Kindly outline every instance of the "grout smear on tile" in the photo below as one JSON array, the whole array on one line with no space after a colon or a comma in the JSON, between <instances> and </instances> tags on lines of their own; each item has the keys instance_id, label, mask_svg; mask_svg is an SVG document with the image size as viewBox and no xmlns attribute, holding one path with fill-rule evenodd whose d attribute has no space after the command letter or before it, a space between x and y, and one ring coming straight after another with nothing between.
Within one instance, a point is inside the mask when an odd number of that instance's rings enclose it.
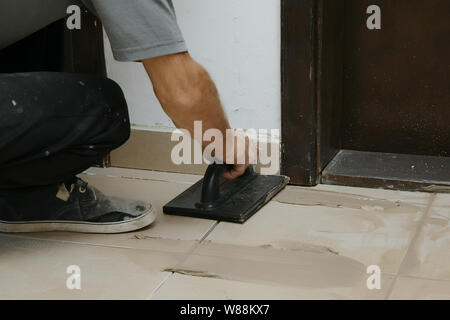
<instances>
[{"instance_id":1,"label":"grout smear on tile","mask_svg":"<svg viewBox=\"0 0 450 320\"><path fill-rule=\"evenodd\" d=\"M173 275L173 273L169 273L161 282L151 293L146 299L147 300L152 300L155 295L156 295L161 288Z\"/></svg>"},{"instance_id":2,"label":"grout smear on tile","mask_svg":"<svg viewBox=\"0 0 450 320\"><path fill-rule=\"evenodd\" d=\"M207 272L206 271L190 270L178 268L167 268L162 271L169 272L171 272L179 274L192 276L197 277L216 278L220 278L218 275Z\"/></svg>"},{"instance_id":3,"label":"grout smear on tile","mask_svg":"<svg viewBox=\"0 0 450 320\"><path fill-rule=\"evenodd\" d=\"M254 247L203 242L181 263L173 267L167 267L162 270L197 277L203 277L254 283L273 284L294 287L325 288L365 286L367 276L364 264L353 259L339 255L332 250L325 247L303 244L294 246L290 243L290 249L280 249L275 246L286 246L286 243L274 243L270 245Z\"/></svg>"},{"instance_id":4,"label":"grout smear on tile","mask_svg":"<svg viewBox=\"0 0 450 320\"><path fill-rule=\"evenodd\" d=\"M324 246L317 245L300 242L296 241L288 240L282 240L278 241L274 241L268 244L261 245L260 247L265 248L272 248L281 250L298 251L310 252L314 253L327 254L339 255L339 253L331 248Z\"/></svg>"}]
</instances>

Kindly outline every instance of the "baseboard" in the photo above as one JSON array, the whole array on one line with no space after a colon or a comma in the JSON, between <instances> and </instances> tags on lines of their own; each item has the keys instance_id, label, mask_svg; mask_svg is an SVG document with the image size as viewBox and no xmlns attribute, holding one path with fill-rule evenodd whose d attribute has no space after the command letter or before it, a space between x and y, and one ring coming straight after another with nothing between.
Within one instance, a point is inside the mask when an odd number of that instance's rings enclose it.
<instances>
[{"instance_id":1,"label":"baseboard","mask_svg":"<svg viewBox=\"0 0 450 320\"><path fill-rule=\"evenodd\" d=\"M171 157L172 148L180 142L171 140L171 132L154 131L146 130L132 130L130 138L126 144L111 153L111 166L117 167L139 169L161 171L194 174L204 174L207 164L185 164L177 165L172 162ZM258 163L256 167L257 172L261 170L261 164ZM279 150L279 142L272 142L278 144L276 150ZM275 169L279 172L279 166Z\"/></svg>"}]
</instances>

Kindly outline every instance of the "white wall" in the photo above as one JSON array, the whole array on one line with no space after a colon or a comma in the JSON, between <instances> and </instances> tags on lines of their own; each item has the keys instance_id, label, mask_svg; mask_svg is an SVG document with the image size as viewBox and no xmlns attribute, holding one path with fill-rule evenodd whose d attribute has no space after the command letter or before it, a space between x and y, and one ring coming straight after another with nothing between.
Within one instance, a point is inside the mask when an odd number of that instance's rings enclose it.
<instances>
[{"instance_id":1,"label":"white wall","mask_svg":"<svg viewBox=\"0 0 450 320\"><path fill-rule=\"evenodd\" d=\"M174 0L177 16L191 55L209 71L217 86L232 126L236 128L277 129L281 128L280 108L280 0ZM174 127L171 121L163 112L153 93L149 79L140 63L126 63L114 61L109 44L105 44L108 75L122 86L129 104L132 123L135 129L166 130Z\"/></svg>"}]
</instances>

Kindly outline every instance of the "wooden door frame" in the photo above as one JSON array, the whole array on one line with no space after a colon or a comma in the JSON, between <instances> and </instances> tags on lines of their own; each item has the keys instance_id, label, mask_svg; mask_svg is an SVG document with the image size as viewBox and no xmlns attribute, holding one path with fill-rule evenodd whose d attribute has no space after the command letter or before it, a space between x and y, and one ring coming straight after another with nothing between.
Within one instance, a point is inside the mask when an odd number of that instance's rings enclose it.
<instances>
[{"instance_id":1,"label":"wooden door frame","mask_svg":"<svg viewBox=\"0 0 450 320\"><path fill-rule=\"evenodd\" d=\"M316 0L281 0L281 106L282 133L281 148L281 170L282 174L289 176L292 184L313 185L317 183L318 176L317 171L317 143L316 124L317 120L316 97L316 60L316 13Z\"/></svg>"},{"instance_id":2,"label":"wooden door frame","mask_svg":"<svg viewBox=\"0 0 450 320\"><path fill-rule=\"evenodd\" d=\"M320 182L320 173L342 147L339 134L341 110L343 97L343 74L344 6L343 1L309 0L281 0L281 42L282 104L281 113L282 117L281 168L282 173L291 177L291 183L298 185L313 186Z\"/></svg>"}]
</instances>

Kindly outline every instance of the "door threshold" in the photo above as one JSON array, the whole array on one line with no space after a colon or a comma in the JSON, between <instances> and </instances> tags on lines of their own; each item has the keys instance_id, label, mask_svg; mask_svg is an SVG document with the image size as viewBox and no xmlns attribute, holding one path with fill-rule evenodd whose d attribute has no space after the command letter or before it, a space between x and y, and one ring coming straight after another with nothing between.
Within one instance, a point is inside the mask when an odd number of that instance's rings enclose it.
<instances>
[{"instance_id":1,"label":"door threshold","mask_svg":"<svg viewBox=\"0 0 450 320\"><path fill-rule=\"evenodd\" d=\"M321 179L322 183L327 184L373 188L380 188L396 190L421 191L430 192L450 192L450 157L442 157L418 155L372 152L349 150L340 150L323 171Z\"/></svg>"}]
</instances>

